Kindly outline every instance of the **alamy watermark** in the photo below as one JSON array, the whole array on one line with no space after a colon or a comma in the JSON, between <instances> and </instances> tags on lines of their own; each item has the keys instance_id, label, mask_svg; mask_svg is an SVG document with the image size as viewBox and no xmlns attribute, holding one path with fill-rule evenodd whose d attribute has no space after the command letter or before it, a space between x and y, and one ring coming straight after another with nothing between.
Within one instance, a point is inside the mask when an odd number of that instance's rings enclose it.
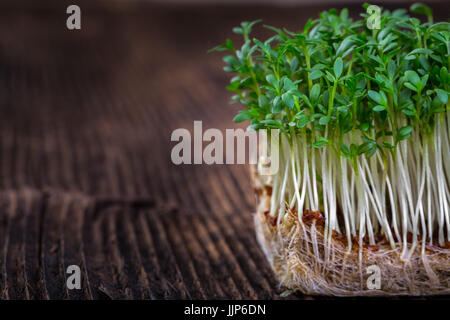
<instances>
[{"instance_id":1,"label":"alamy watermark","mask_svg":"<svg viewBox=\"0 0 450 320\"><path fill-rule=\"evenodd\" d=\"M81 28L81 10L79 6L75 5L71 5L67 7L66 12L69 15L66 21L66 27L70 30L80 30Z\"/></svg>"},{"instance_id":2,"label":"alamy watermark","mask_svg":"<svg viewBox=\"0 0 450 320\"><path fill-rule=\"evenodd\" d=\"M367 12L370 16L367 19L367 28L373 30L375 29L378 30L381 28L381 8L376 5L371 5L367 7Z\"/></svg>"},{"instance_id":3,"label":"alamy watermark","mask_svg":"<svg viewBox=\"0 0 450 320\"><path fill-rule=\"evenodd\" d=\"M81 270L79 266L77 265L71 265L67 267L66 273L70 275L68 276L66 281L66 285L69 290L77 289L81 289Z\"/></svg>"},{"instance_id":4,"label":"alamy watermark","mask_svg":"<svg viewBox=\"0 0 450 320\"><path fill-rule=\"evenodd\" d=\"M279 145L280 133L279 129L272 129L269 131L264 129L256 131L252 130L234 129L225 129L225 136L222 130L211 128L203 131L202 121L194 121L194 127L193 134L188 130L184 128L178 128L171 133L171 142L179 142L172 147L171 155L171 159L173 163L177 165L184 164L246 164L258 164L260 174L265 175L272 175L278 172L279 166ZM204 142L208 143L204 148Z\"/></svg>"},{"instance_id":5,"label":"alamy watermark","mask_svg":"<svg viewBox=\"0 0 450 320\"><path fill-rule=\"evenodd\" d=\"M370 275L366 281L367 289L372 290L377 290L381 289L381 272L380 268L376 265L372 265L368 267L367 266L366 273Z\"/></svg>"}]
</instances>

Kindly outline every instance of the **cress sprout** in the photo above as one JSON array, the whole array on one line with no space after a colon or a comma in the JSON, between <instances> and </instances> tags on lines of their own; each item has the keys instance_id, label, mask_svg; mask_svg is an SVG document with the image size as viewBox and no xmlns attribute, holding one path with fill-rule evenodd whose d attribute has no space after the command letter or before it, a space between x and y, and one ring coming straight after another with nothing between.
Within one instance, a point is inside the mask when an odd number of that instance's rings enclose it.
<instances>
[{"instance_id":1,"label":"cress sprout","mask_svg":"<svg viewBox=\"0 0 450 320\"><path fill-rule=\"evenodd\" d=\"M246 107L234 117L235 122L250 121L249 128L255 130L276 128L280 130L281 168L271 179L272 187L270 213L281 224L288 210L295 210L300 222L306 210L321 211L325 219L325 240L332 239L333 232L343 235L350 251L355 238L359 246L376 244L376 237L382 235L393 249L400 244L405 259L420 243L423 252L426 244L443 246L450 241L450 116L448 99L450 80L450 24L446 22L434 23L430 8L417 3L410 8L413 13L426 15L426 23L409 15L406 10L382 11L380 29L369 30L366 24L367 14L362 14L363 19L354 21L345 9L339 12L333 9L322 13L318 19L308 21L302 30L295 32L270 26L263 26L274 32L273 36L264 41L251 37L251 30L260 21L244 22L232 31L243 36L244 44L237 48L231 40L213 50L230 52L223 59L226 64L224 70L235 74L227 88L234 93L232 100Z\"/></svg>"}]
</instances>

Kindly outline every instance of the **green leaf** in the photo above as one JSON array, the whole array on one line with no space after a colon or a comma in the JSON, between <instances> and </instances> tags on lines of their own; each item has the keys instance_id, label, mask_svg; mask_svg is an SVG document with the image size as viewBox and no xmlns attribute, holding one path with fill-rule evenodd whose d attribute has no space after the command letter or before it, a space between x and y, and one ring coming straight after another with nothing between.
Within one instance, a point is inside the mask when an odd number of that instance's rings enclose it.
<instances>
[{"instance_id":1,"label":"green leaf","mask_svg":"<svg viewBox=\"0 0 450 320\"><path fill-rule=\"evenodd\" d=\"M243 122L243 121L251 119L251 114L246 110L244 111L239 111L238 115L235 116L233 120L236 123Z\"/></svg>"},{"instance_id":2,"label":"green leaf","mask_svg":"<svg viewBox=\"0 0 450 320\"><path fill-rule=\"evenodd\" d=\"M294 99L292 94L289 92L282 94L282 99L285 104L290 108L288 109L293 109L295 105Z\"/></svg>"},{"instance_id":3,"label":"green leaf","mask_svg":"<svg viewBox=\"0 0 450 320\"><path fill-rule=\"evenodd\" d=\"M240 27L234 27L232 30L233 32L237 34L241 34L242 35L243 33L243 29Z\"/></svg>"},{"instance_id":4,"label":"green leaf","mask_svg":"<svg viewBox=\"0 0 450 320\"><path fill-rule=\"evenodd\" d=\"M414 118L416 117L416 112L415 110L407 109L403 109L402 112L403 113L408 116Z\"/></svg>"},{"instance_id":5,"label":"green leaf","mask_svg":"<svg viewBox=\"0 0 450 320\"><path fill-rule=\"evenodd\" d=\"M312 107L312 105L308 97L304 94L302 95L301 96L302 100L310 107Z\"/></svg>"},{"instance_id":6,"label":"green leaf","mask_svg":"<svg viewBox=\"0 0 450 320\"><path fill-rule=\"evenodd\" d=\"M376 105L373 109L373 111L378 112L384 111L386 110L384 106L380 105Z\"/></svg>"},{"instance_id":7,"label":"green leaf","mask_svg":"<svg viewBox=\"0 0 450 320\"><path fill-rule=\"evenodd\" d=\"M296 71L299 64L299 61L297 57L294 57L291 62L290 67L291 71L294 72Z\"/></svg>"},{"instance_id":8,"label":"green leaf","mask_svg":"<svg viewBox=\"0 0 450 320\"><path fill-rule=\"evenodd\" d=\"M325 112L326 114L328 110L323 105L319 103L317 106L321 112L325 114ZM319 114L316 115L320 116Z\"/></svg>"},{"instance_id":9,"label":"green leaf","mask_svg":"<svg viewBox=\"0 0 450 320\"><path fill-rule=\"evenodd\" d=\"M269 101L266 96L262 95L261 94L258 98L258 103L259 107L264 108L265 108L269 105Z\"/></svg>"},{"instance_id":10,"label":"green leaf","mask_svg":"<svg viewBox=\"0 0 450 320\"><path fill-rule=\"evenodd\" d=\"M224 57L223 56L223 61L232 67L240 65L240 64L239 60L234 56L232 55L228 55Z\"/></svg>"},{"instance_id":11,"label":"green leaf","mask_svg":"<svg viewBox=\"0 0 450 320\"><path fill-rule=\"evenodd\" d=\"M392 60L391 59L388 63L387 70L388 74L391 79L393 79L397 68L396 63Z\"/></svg>"},{"instance_id":12,"label":"green leaf","mask_svg":"<svg viewBox=\"0 0 450 320\"><path fill-rule=\"evenodd\" d=\"M320 90L321 88L320 84L316 83L316 85L315 83L311 89L310 94L310 100L315 102L316 101L318 100L320 94Z\"/></svg>"},{"instance_id":13,"label":"green leaf","mask_svg":"<svg viewBox=\"0 0 450 320\"><path fill-rule=\"evenodd\" d=\"M350 151L352 155L353 156L357 156L358 154L358 145L357 145L353 143L350 146Z\"/></svg>"},{"instance_id":14,"label":"green leaf","mask_svg":"<svg viewBox=\"0 0 450 320\"><path fill-rule=\"evenodd\" d=\"M383 106L387 106L388 103L386 95L383 91L380 91L380 95L381 103Z\"/></svg>"},{"instance_id":15,"label":"green leaf","mask_svg":"<svg viewBox=\"0 0 450 320\"><path fill-rule=\"evenodd\" d=\"M286 91L297 89L297 87L293 82L293 81L288 78L285 76L284 76L281 81L283 84L283 89Z\"/></svg>"},{"instance_id":16,"label":"green leaf","mask_svg":"<svg viewBox=\"0 0 450 320\"><path fill-rule=\"evenodd\" d=\"M272 104L272 113L274 113L276 114L280 112L284 109L283 106L283 104L281 102L280 96L277 96L273 99Z\"/></svg>"},{"instance_id":17,"label":"green leaf","mask_svg":"<svg viewBox=\"0 0 450 320\"><path fill-rule=\"evenodd\" d=\"M326 71L326 78L329 80L327 81L334 82L337 80L330 72L326 70L325 73Z\"/></svg>"},{"instance_id":18,"label":"green leaf","mask_svg":"<svg viewBox=\"0 0 450 320\"><path fill-rule=\"evenodd\" d=\"M385 141L385 142L382 143L382 146L385 148L389 149L393 149L395 147L390 143Z\"/></svg>"},{"instance_id":19,"label":"green leaf","mask_svg":"<svg viewBox=\"0 0 450 320\"><path fill-rule=\"evenodd\" d=\"M311 73L310 73L309 77L311 80L315 80L320 78L324 75L323 74L321 71L317 70L316 70Z\"/></svg>"},{"instance_id":20,"label":"green leaf","mask_svg":"<svg viewBox=\"0 0 450 320\"><path fill-rule=\"evenodd\" d=\"M380 94L378 92L371 90L369 90L368 93L369 97L377 103L380 104L382 104L382 102Z\"/></svg>"},{"instance_id":21,"label":"green leaf","mask_svg":"<svg viewBox=\"0 0 450 320\"><path fill-rule=\"evenodd\" d=\"M237 51L231 40L227 39L225 44L217 47L212 51L225 51L225 70L234 73L227 89L233 92L232 101L243 105L243 111L239 112L234 119L238 122L250 120L250 126L255 129L277 127L284 131L295 125L294 135L300 131L308 137L309 147L318 147L338 145L345 139L347 144L337 152L354 161L359 149L366 156L376 155L376 150L395 149L400 141L416 135L411 128L417 128L417 137L422 138L434 132L437 119L444 118L448 111L450 80L448 69L448 51L450 43L450 24L446 22L436 23L424 22L411 16L404 10L383 10L380 30L368 30L366 23L369 14L363 13L363 19L352 20L345 11L329 10L310 20L305 27L293 32L282 28L266 27L276 33L266 39L249 38L254 22L244 22L233 31L244 36L243 43ZM415 5L411 8L414 13L425 14L431 19L431 10L423 5Z\"/></svg>"},{"instance_id":22,"label":"green leaf","mask_svg":"<svg viewBox=\"0 0 450 320\"><path fill-rule=\"evenodd\" d=\"M376 145L374 147L369 150L365 153L366 157L366 158L370 158L371 157L375 154L378 149Z\"/></svg>"},{"instance_id":23,"label":"green leaf","mask_svg":"<svg viewBox=\"0 0 450 320\"><path fill-rule=\"evenodd\" d=\"M266 80L270 85L271 83L272 87L277 88L279 87L279 84L277 79L274 74L270 74L266 76Z\"/></svg>"},{"instance_id":24,"label":"green leaf","mask_svg":"<svg viewBox=\"0 0 450 320\"><path fill-rule=\"evenodd\" d=\"M412 84L413 84L413 86L417 88L421 83L421 79L420 78L416 72L412 70L409 70L405 72L405 76L408 81Z\"/></svg>"},{"instance_id":25,"label":"green leaf","mask_svg":"<svg viewBox=\"0 0 450 320\"><path fill-rule=\"evenodd\" d=\"M435 91L439 99L442 104L446 104L448 100L448 93L445 91L441 89L435 89Z\"/></svg>"},{"instance_id":26,"label":"green leaf","mask_svg":"<svg viewBox=\"0 0 450 320\"><path fill-rule=\"evenodd\" d=\"M428 80L429 76L430 75L426 74L421 78L420 85L420 89L426 88L425 87L426 85Z\"/></svg>"},{"instance_id":27,"label":"green leaf","mask_svg":"<svg viewBox=\"0 0 450 320\"><path fill-rule=\"evenodd\" d=\"M330 144L330 142L325 138L319 135L317 141L316 141L311 145L315 148L322 148Z\"/></svg>"},{"instance_id":28,"label":"green leaf","mask_svg":"<svg viewBox=\"0 0 450 320\"><path fill-rule=\"evenodd\" d=\"M348 146L343 142L342 142L340 147L341 149L341 151L344 157L349 158L351 156L351 152Z\"/></svg>"},{"instance_id":29,"label":"green leaf","mask_svg":"<svg viewBox=\"0 0 450 320\"><path fill-rule=\"evenodd\" d=\"M418 14L422 14L426 16L430 20L428 21L432 21L432 11L429 7L424 4L420 3L415 3L411 5L410 10L412 12Z\"/></svg>"},{"instance_id":30,"label":"green leaf","mask_svg":"<svg viewBox=\"0 0 450 320\"><path fill-rule=\"evenodd\" d=\"M440 75L439 73L441 83L447 83L449 79L449 74L446 67L442 67L440 70Z\"/></svg>"},{"instance_id":31,"label":"green leaf","mask_svg":"<svg viewBox=\"0 0 450 320\"><path fill-rule=\"evenodd\" d=\"M243 30L246 35L250 34L251 31L254 25L262 21L263 20L259 19L254 21L248 22L243 22L242 21L241 26Z\"/></svg>"},{"instance_id":32,"label":"green leaf","mask_svg":"<svg viewBox=\"0 0 450 320\"><path fill-rule=\"evenodd\" d=\"M306 126L308 124L309 120L309 116L304 114L298 117L297 126L298 128L302 128Z\"/></svg>"},{"instance_id":33,"label":"green leaf","mask_svg":"<svg viewBox=\"0 0 450 320\"><path fill-rule=\"evenodd\" d=\"M397 134L397 141L401 141L409 138L411 133L413 129L411 126L405 126L400 129Z\"/></svg>"},{"instance_id":34,"label":"green leaf","mask_svg":"<svg viewBox=\"0 0 450 320\"><path fill-rule=\"evenodd\" d=\"M369 124L367 123L363 123L362 125L361 123L360 129L365 132L368 131L369 127Z\"/></svg>"},{"instance_id":35,"label":"green leaf","mask_svg":"<svg viewBox=\"0 0 450 320\"><path fill-rule=\"evenodd\" d=\"M362 154L365 153L374 148L374 145L376 148L376 144L374 142L370 141L362 144L358 147L358 154Z\"/></svg>"},{"instance_id":36,"label":"green leaf","mask_svg":"<svg viewBox=\"0 0 450 320\"><path fill-rule=\"evenodd\" d=\"M410 83L409 82L405 82L404 85L406 87L415 92L416 92L418 91L416 87Z\"/></svg>"},{"instance_id":37,"label":"green leaf","mask_svg":"<svg viewBox=\"0 0 450 320\"><path fill-rule=\"evenodd\" d=\"M346 52L349 48L351 49L352 44L356 43L355 42L354 38L353 40L354 35L349 35L351 36L346 37L341 43L339 47L336 51L336 55L339 56L345 56L344 52Z\"/></svg>"},{"instance_id":38,"label":"green leaf","mask_svg":"<svg viewBox=\"0 0 450 320\"><path fill-rule=\"evenodd\" d=\"M333 70L334 70L334 74L337 79L340 78L341 75L343 70L343 61L341 57L339 57L335 60Z\"/></svg>"},{"instance_id":39,"label":"green leaf","mask_svg":"<svg viewBox=\"0 0 450 320\"><path fill-rule=\"evenodd\" d=\"M227 51L227 50L231 51L235 51L234 45L233 45L232 41L228 38L227 40L226 38L226 43L224 45L220 45L213 48L209 50L208 49L208 53L214 52L217 51Z\"/></svg>"},{"instance_id":40,"label":"green leaf","mask_svg":"<svg viewBox=\"0 0 450 320\"><path fill-rule=\"evenodd\" d=\"M269 127L274 128L281 128L283 127L281 122L280 119L272 119L270 120L262 120L261 122Z\"/></svg>"},{"instance_id":41,"label":"green leaf","mask_svg":"<svg viewBox=\"0 0 450 320\"><path fill-rule=\"evenodd\" d=\"M419 48L412 50L407 56L413 55L424 54L426 55L433 54L433 51L428 49L422 48Z\"/></svg>"},{"instance_id":42,"label":"green leaf","mask_svg":"<svg viewBox=\"0 0 450 320\"><path fill-rule=\"evenodd\" d=\"M331 119L331 117L329 116L324 116L319 119L319 124L321 125L325 125L329 123Z\"/></svg>"}]
</instances>

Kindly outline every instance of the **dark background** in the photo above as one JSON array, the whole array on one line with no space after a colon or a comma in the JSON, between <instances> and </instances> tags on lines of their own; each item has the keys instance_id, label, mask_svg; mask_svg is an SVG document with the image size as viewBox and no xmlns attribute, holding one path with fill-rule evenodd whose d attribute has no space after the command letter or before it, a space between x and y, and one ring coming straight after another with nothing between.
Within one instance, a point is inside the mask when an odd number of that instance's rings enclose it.
<instances>
[{"instance_id":1,"label":"dark background","mask_svg":"<svg viewBox=\"0 0 450 320\"><path fill-rule=\"evenodd\" d=\"M203 120L203 128L233 128L232 118L240 106L227 104L230 94L224 89L230 76L222 72L221 54L206 54L207 50L231 37L231 28L244 20L263 19L264 23L296 30L309 18L330 7L349 7L351 15L356 16L363 11L358 1L282 1L283 5L267 1L248 1L244 3L170 1L170 3L137 1L22 1L4 0L0 3L0 298L5 299L132 299L151 298L156 299L187 298L278 299L284 290L278 286L255 239L252 217L255 203L247 166L204 165L174 166L170 159L170 133L177 128L192 129L194 120ZM72 32L66 28L66 7L71 4L80 5L82 13L82 30ZM82 290L67 290L65 269L72 264L82 267ZM430 3L437 20L448 19L449 0ZM410 7L408 2L395 1L387 7ZM256 36L265 37L268 32L259 27ZM290 295L288 299L309 297Z\"/></svg>"}]
</instances>

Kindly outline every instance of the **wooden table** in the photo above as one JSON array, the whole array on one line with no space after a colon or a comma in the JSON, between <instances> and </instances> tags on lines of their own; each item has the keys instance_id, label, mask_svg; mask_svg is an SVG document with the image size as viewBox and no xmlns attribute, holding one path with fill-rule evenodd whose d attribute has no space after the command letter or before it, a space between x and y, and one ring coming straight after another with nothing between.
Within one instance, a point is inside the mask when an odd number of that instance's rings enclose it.
<instances>
[{"instance_id":1,"label":"wooden table","mask_svg":"<svg viewBox=\"0 0 450 320\"><path fill-rule=\"evenodd\" d=\"M203 128L236 128L231 120L239 106L227 104L230 94L224 90L229 78L222 70L221 55L205 53L208 49L224 41L233 27L243 20L263 18L266 23L295 29L324 8L312 7L301 8L206 6L158 6L142 3L77 1L82 11L82 30L70 31L65 27L67 1L51 2L33 2L1 1L0 15L0 297L4 299L203 299L207 298L258 299L278 298L281 291L255 239L252 218L255 202L246 165L173 165L170 158L172 131L177 128L192 129L194 120L203 120ZM66 268L74 264L80 266L82 273L82 290L68 290L66 286ZM355 16L361 11L358 6L351 9Z\"/></svg>"}]
</instances>

